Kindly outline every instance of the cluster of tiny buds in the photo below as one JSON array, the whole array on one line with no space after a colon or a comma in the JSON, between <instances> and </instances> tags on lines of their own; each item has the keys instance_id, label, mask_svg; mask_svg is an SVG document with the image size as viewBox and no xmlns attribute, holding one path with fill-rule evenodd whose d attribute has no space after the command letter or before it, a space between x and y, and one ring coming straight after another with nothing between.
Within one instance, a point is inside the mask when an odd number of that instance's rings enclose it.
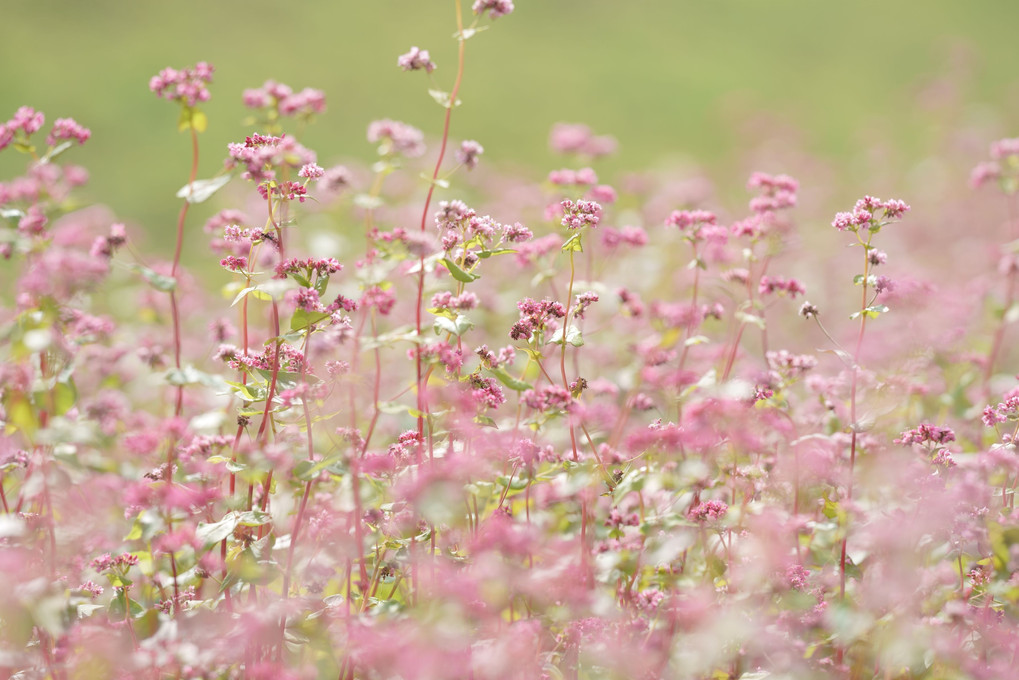
<instances>
[{"instance_id":1,"label":"cluster of tiny buds","mask_svg":"<svg viewBox=\"0 0 1019 680\"><path fill-rule=\"evenodd\" d=\"M719 520L727 514L729 508L727 504L721 501L712 500L700 503L690 509L687 514L687 517L695 521L703 523L715 521Z\"/></svg>"},{"instance_id":2,"label":"cluster of tiny buds","mask_svg":"<svg viewBox=\"0 0 1019 680\"><path fill-rule=\"evenodd\" d=\"M893 220L899 220L911 207L899 199L890 199L886 201L870 196L866 196L856 202L853 212L843 212L837 213L831 225L840 231L849 230L855 232L864 227L873 231Z\"/></svg>"},{"instance_id":3,"label":"cluster of tiny buds","mask_svg":"<svg viewBox=\"0 0 1019 680\"><path fill-rule=\"evenodd\" d=\"M246 89L243 94L243 101L245 106L252 109L275 108L282 115L308 117L314 114L322 114L326 108L325 94L320 90L312 88L306 88L296 93L287 85L268 79L261 88L253 89Z\"/></svg>"},{"instance_id":4,"label":"cluster of tiny buds","mask_svg":"<svg viewBox=\"0 0 1019 680\"><path fill-rule=\"evenodd\" d=\"M750 201L750 207L753 212L760 214L770 213L795 206L797 201L796 193L798 189L798 181L787 175L772 176L759 172L754 172L748 181L748 189L757 189L761 194Z\"/></svg>"},{"instance_id":5,"label":"cluster of tiny buds","mask_svg":"<svg viewBox=\"0 0 1019 680\"><path fill-rule=\"evenodd\" d=\"M899 438L895 439L894 443L907 445L914 444L921 444L919 445L932 444L943 445L956 440L955 433L951 428L932 425L924 423L912 429L902 432Z\"/></svg>"},{"instance_id":6,"label":"cluster of tiny buds","mask_svg":"<svg viewBox=\"0 0 1019 680\"><path fill-rule=\"evenodd\" d=\"M303 259L291 258L279 263L276 267L274 278L285 279L289 274L300 273L310 277L313 272L320 276L328 276L341 270L342 266L336 259L331 257L318 259L312 258Z\"/></svg>"},{"instance_id":7,"label":"cluster of tiny buds","mask_svg":"<svg viewBox=\"0 0 1019 680\"><path fill-rule=\"evenodd\" d=\"M665 219L665 225L675 227L681 230L685 230L699 227L703 225L715 225L717 219L714 213L704 210L675 210Z\"/></svg>"},{"instance_id":8,"label":"cluster of tiny buds","mask_svg":"<svg viewBox=\"0 0 1019 680\"><path fill-rule=\"evenodd\" d=\"M16 112L12 118L0 125L0 151L12 143L19 134L25 140L39 130L45 122L44 114L26 106L22 106ZM51 148L60 140L76 140L79 144L83 144L91 137L91 131L70 118L60 118L55 121L51 130L47 137L47 143Z\"/></svg>"},{"instance_id":9,"label":"cluster of tiny buds","mask_svg":"<svg viewBox=\"0 0 1019 680\"><path fill-rule=\"evenodd\" d=\"M550 134L549 143L552 150L562 154L573 153L593 157L608 155L615 151L618 145L616 139L610 136L596 136L588 126L581 124L558 123L554 125Z\"/></svg>"},{"instance_id":10,"label":"cluster of tiny buds","mask_svg":"<svg viewBox=\"0 0 1019 680\"><path fill-rule=\"evenodd\" d=\"M92 560L91 566L98 572L102 573L111 569L121 569L125 570L131 566L138 564L139 559L136 555L129 553L123 553L114 558L108 552Z\"/></svg>"},{"instance_id":11,"label":"cluster of tiny buds","mask_svg":"<svg viewBox=\"0 0 1019 680\"><path fill-rule=\"evenodd\" d=\"M571 186L575 185L586 186L594 185L598 183L598 179L597 175L591 167L586 167L578 170L566 169L554 170L549 173L548 179L553 185L562 186Z\"/></svg>"},{"instance_id":12,"label":"cluster of tiny buds","mask_svg":"<svg viewBox=\"0 0 1019 680\"><path fill-rule=\"evenodd\" d=\"M515 8L512 0L475 0L471 8L475 14L480 15L487 11L491 19L495 19L513 12Z\"/></svg>"},{"instance_id":13,"label":"cluster of tiny buds","mask_svg":"<svg viewBox=\"0 0 1019 680\"><path fill-rule=\"evenodd\" d=\"M806 300L802 305L799 311L799 315L807 319L816 318L819 314L819 309L813 304Z\"/></svg>"},{"instance_id":14,"label":"cluster of tiny buds","mask_svg":"<svg viewBox=\"0 0 1019 680\"><path fill-rule=\"evenodd\" d=\"M776 293L783 294L787 294L794 299L799 294L805 294L806 290L802 283L795 279L786 279L779 277L762 276L759 283L758 290L759 294L763 295Z\"/></svg>"},{"instance_id":15,"label":"cluster of tiny buds","mask_svg":"<svg viewBox=\"0 0 1019 680\"><path fill-rule=\"evenodd\" d=\"M993 142L990 147L990 154L992 161L979 163L973 170L970 177L970 182L973 187L977 188L991 181L1003 180L1005 175L1012 180L1011 186L1002 185L1009 194L1015 191L1015 175L1019 167L1019 138L1005 138Z\"/></svg>"},{"instance_id":16,"label":"cluster of tiny buds","mask_svg":"<svg viewBox=\"0 0 1019 680\"><path fill-rule=\"evenodd\" d=\"M579 200L575 202L571 200L567 199L559 203L563 210L563 216L560 224L569 229L574 230L580 229L586 226L594 227L600 222L602 210L600 205L594 201Z\"/></svg>"},{"instance_id":17,"label":"cluster of tiny buds","mask_svg":"<svg viewBox=\"0 0 1019 680\"><path fill-rule=\"evenodd\" d=\"M367 139L370 143L379 144L379 154L385 156L396 153L409 158L418 157L424 154L425 150L423 133L418 129L405 123L388 119L382 119L368 124Z\"/></svg>"},{"instance_id":18,"label":"cluster of tiny buds","mask_svg":"<svg viewBox=\"0 0 1019 680\"><path fill-rule=\"evenodd\" d=\"M477 166L479 157L485 151L481 144L473 140L464 140L457 151L456 156L458 162L463 165L469 170L473 170Z\"/></svg>"},{"instance_id":19,"label":"cluster of tiny buds","mask_svg":"<svg viewBox=\"0 0 1019 680\"><path fill-rule=\"evenodd\" d=\"M436 66L434 62L431 61L429 52L426 50L422 50L415 46L412 46L409 52L398 57L397 63L399 67L406 71L424 70L429 73L435 70Z\"/></svg>"},{"instance_id":20,"label":"cluster of tiny buds","mask_svg":"<svg viewBox=\"0 0 1019 680\"><path fill-rule=\"evenodd\" d=\"M210 96L206 86L212 79L214 68L206 62L199 62L195 66L181 70L166 68L150 79L149 87L158 97L180 102L189 107L193 107L199 102L206 102Z\"/></svg>"}]
</instances>

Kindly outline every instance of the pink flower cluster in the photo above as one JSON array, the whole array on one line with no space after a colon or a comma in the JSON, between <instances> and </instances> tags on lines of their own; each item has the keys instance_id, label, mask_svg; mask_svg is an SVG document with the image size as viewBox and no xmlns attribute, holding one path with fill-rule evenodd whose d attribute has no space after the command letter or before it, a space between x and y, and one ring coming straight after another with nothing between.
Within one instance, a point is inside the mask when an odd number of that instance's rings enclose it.
<instances>
[{"instance_id":1,"label":"pink flower cluster","mask_svg":"<svg viewBox=\"0 0 1019 680\"><path fill-rule=\"evenodd\" d=\"M614 137L606 135L596 136L588 125L579 124L559 123L552 128L549 140L550 148L559 153L573 153L585 156L596 157L608 155L616 151L618 144Z\"/></svg>"},{"instance_id":2,"label":"pink flower cluster","mask_svg":"<svg viewBox=\"0 0 1019 680\"><path fill-rule=\"evenodd\" d=\"M367 133L367 139L370 143L379 144L379 151L380 155L400 154L408 158L414 158L423 155L425 151L424 138L423 133L418 129L405 123L388 119L373 121L369 126Z\"/></svg>"},{"instance_id":3,"label":"pink flower cluster","mask_svg":"<svg viewBox=\"0 0 1019 680\"><path fill-rule=\"evenodd\" d=\"M831 225L840 231L848 230L855 232L864 227L872 231L878 230L883 226L893 221L901 219L910 208L909 204L897 199L891 199L886 201L870 196L866 196L856 202L853 212L843 212L837 213Z\"/></svg>"},{"instance_id":4,"label":"pink flower cluster","mask_svg":"<svg viewBox=\"0 0 1019 680\"><path fill-rule=\"evenodd\" d=\"M415 46L412 46L410 51L398 57L397 63L399 67L406 71L423 70L429 73L435 70L436 66L431 60L428 50L422 50Z\"/></svg>"},{"instance_id":5,"label":"pink flower cluster","mask_svg":"<svg viewBox=\"0 0 1019 680\"><path fill-rule=\"evenodd\" d=\"M308 117L312 115L324 113L326 109L326 101L324 93L320 90L312 88L306 88L296 93L287 85L268 79L261 88L246 89L243 94L244 105L249 108L256 109L263 109L268 108L277 110L281 115L289 116Z\"/></svg>"},{"instance_id":6,"label":"pink flower cluster","mask_svg":"<svg viewBox=\"0 0 1019 680\"><path fill-rule=\"evenodd\" d=\"M598 178L594 170L588 166L579 170L565 169L555 170L550 172L548 178L549 182L557 186L583 186L594 185L598 183Z\"/></svg>"},{"instance_id":7,"label":"pink flower cluster","mask_svg":"<svg viewBox=\"0 0 1019 680\"><path fill-rule=\"evenodd\" d=\"M180 102L189 107L194 107L197 103L208 101L210 95L206 85L211 82L214 70L212 66L205 62L198 62L195 66L179 70L171 68L165 68L150 79L149 89L159 97Z\"/></svg>"},{"instance_id":8,"label":"pink flower cluster","mask_svg":"<svg viewBox=\"0 0 1019 680\"><path fill-rule=\"evenodd\" d=\"M480 15L488 11L491 19L495 19L513 12L515 8L512 0L475 0L472 9L474 13Z\"/></svg>"},{"instance_id":9,"label":"pink flower cluster","mask_svg":"<svg viewBox=\"0 0 1019 680\"><path fill-rule=\"evenodd\" d=\"M575 202L567 198L560 203L563 213L561 221L562 226L572 230L577 230L587 226L594 227L598 225L601 219L602 213L602 206L594 201L580 200Z\"/></svg>"}]
</instances>

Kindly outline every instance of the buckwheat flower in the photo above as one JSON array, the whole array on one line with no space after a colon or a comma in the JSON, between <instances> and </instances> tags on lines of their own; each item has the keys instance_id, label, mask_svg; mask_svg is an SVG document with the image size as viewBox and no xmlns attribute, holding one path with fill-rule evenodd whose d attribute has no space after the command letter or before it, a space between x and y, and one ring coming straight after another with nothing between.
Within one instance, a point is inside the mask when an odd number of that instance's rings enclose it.
<instances>
[{"instance_id":1,"label":"buckwheat flower","mask_svg":"<svg viewBox=\"0 0 1019 680\"><path fill-rule=\"evenodd\" d=\"M576 202L566 199L560 203L564 213L561 222L562 225L572 230L576 230L588 226L595 227L600 222L601 216L601 207L597 202L581 200Z\"/></svg>"},{"instance_id":2,"label":"buckwheat flower","mask_svg":"<svg viewBox=\"0 0 1019 680\"><path fill-rule=\"evenodd\" d=\"M387 119L382 119L371 123L368 128L367 139L370 143L379 143L379 155L388 155L392 153L398 153L409 158L418 157L424 154L425 150L423 139L423 133L418 129L404 123Z\"/></svg>"},{"instance_id":3,"label":"buckwheat flower","mask_svg":"<svg viewBox=\"0 0 1019 680\"><path fill-rule=\"evenodd\" d=\"M886 276L878 276L875 281L874 288L875 293L879 295L882 294L893 291L895 288L895 284L893 280Z\"/></svg>"},{"instance_id":4,"label":"buckwheat flower","mask_svg":"<svg viewBox=\"0 0 1019 680\"><path fill-rule=\"evenodd\" d=\"M399 67L406 71L423 70L429 73L435 70L436 66L431 60L428 50L420 50L417 46L412 46L409 52L398 57L397 63Z\"/></svg>"},{"instance_id":5,"label":"buckwheat flower","mask_svg":"<svg viewBox=\"0 0 1019 680\"><path fill-rule=\"evenodd\" d=\"M868 261L871 266L876 266L885 264L887 260L887 254L883 251L872 249L868 254Z\"/></svg>"},{"instance_id":6,"label":"buckwheat flower","mask_svg":"<svg viewBox=\"0 0 1019 680\"><path fill-rule=\"evenodd\" d=\"M243 105L248 108L257 109L264 108L270 106L272 99L268 92L260 88L253 88L243 90Z\"/></svg>"},{"instance_id":7,"label":"buckwheat flower","mask_svg":"<svg viewBox=\"0 0 1019 680\"><path fill-rule=\"evenodd\" d=\"M813 318L819 316L819 311L817 307L808 301L805 301L801 307L799 311L799 315L807 319Z\"/></svg>"},{"instance_id":8,"label":"buckwheat flower","mask_svg":"<svg viewBox=\"0 0 1019 680\"><path fill-rule=\"evenodd\" d=\"M495 19L513 12L515 8L512 0L476 0L473 4L472 9L475 14L480 15L487 11L491 19Z\"/></svg>"},{"instance_id":9,"label":"buckwheat flower","mask_svg":"<svg viewBox=\"0 0 1019 680\"><path fill-rule=\"evenodd\" d=\"M20 128L26 136L32 135L42 127L45 121L44 113L35 111L32 107L22 106L16 112L12 119L6 123L6 127L12 132Z\"/></svg>"},{"instance_id":10,"label":"buckwheat flower","mask_svg":"<svg viewBox=\"0 0 1019 680\"><path fill-rule=\"evenodd\" d=\"M997 160L1001 160L1008 156L1019 156L1019 138L1005 138L992 143L990 149L990 154L993 159Z\"/></svg>"},{"instance_id":11,"label":"buckwheat flower","mask_svg":"<svg viewBox=\"0 0 1019 680\"><path fill-rule=\"evenodd\" d=\"M298 174L300 177L310 179L318 179L324 176L325 172L322 168L315 163L303 165Z\"/></svg>"},{"instance_id":12,"label":"buckwheat flower","mask_svg":"<svg viewBox=\"0 0 1019 680\"><path fill-rule=\"evenodd\" d=\"M246 271L248 262L246 257L242 256L233 256L231 255L221 260L220 264L229 271L240 273Z\"/></svg>"},{"instance_id":13,"label":"buckwheat flower","mask_svg":"<svg viewBox=\"0 0 1019 680\"><path fill-rule=\"evenodd\" d=\"M212 79L214 68L206 62L200 62L194 66L181 70L170 68L164 69L150 79L149 87L158 97L180 102L192 108L199 102L205 102L211 97L206 86Z\"/></svg>"},{"instance_id":14,"label":"buckwheat flower","mask_svg":"<svg viewBox=\"0 0 1019 680\"><path fill-rule=\"evenodd\" d=\"M970 185L974 188L978 188L986 183L999 180L1002 173L1000 165L996 162L981 162L971 171L970 178Z\"/></svg>"},{"instance_id":15,"label":"buckwheat flower","mask_svg":"<svg viewBox=\"0 0 1019 680\"><path fill-rule=\"evenodd\" d=\"M378 286L373 286L364 292L359 303L361 306L376 307L381 315L387 315L391 312L396 302L395 293L390 290L385 290Z\"/></svg>"},{"instance_id":16,"label":"buckwheat flower","mask_svg":"<svg viewBox=\"0 0 1019 680\"><path fill-rule=\"evenodd\" d=\"M549 144L553 151L561 153L573 153L580 152L592 137L592 131L588 126L581 124L556 123L550 132Z\"/></svg>"},{"instance_id":17,"label":"buckwheat flower","mask_svg":"<svg viewBox=\"0 0 1019 680\"><path fill-rule=\"evenodd\" d=\"M583 319L587 308L593 303L599 301L599 296L594 291L589 291L576 296L576 305L573 311L573 317Z\"/></svg>"},{"instance_id":18,"label":"buckwheat flower","mask_svg":"<svg viewBox=\"0 0 1019 680\"><path fill-rule=\"evenodd\" d=\"M721 501L712 500L700 503L688 511L687 516L695 521L703 523L715 521L719 520L727 514L729 508L727 504Z\"/></svg>"},{"instance_id":19,"label":"buckwheat flower","mask_svg":"<svg viewBox=\"0 0 1019 680\"><path fill-rule=\"evenodd\" d=\"M678 210L672 212L665 221L665 226L673 226L683 230L704 225L715 225L717 217L712 213L704 210Z\"/></svg>"},{"instance_id":20,"label":"buckwheat flower","mask_svg":"<svg viewBox=\"0 0 1019 680\"><path fill-rule=\"evenodd\" d=\"M503 230L503 238L509 242L520 242L529 241L533 236L532 232L526 227L517 221L512 225L504 225Z\"/></svg>"},{"instance_id":21,"label":"buckwheat flower","mask_svg":"<svg viewBox=\"0 0 1019 680\"><path fill-rule=\"evenodd\" d=\"M466 166L468 170L472 170L477 166L479 157L484 151L483 147L476 141L472 140L464 140L457 151L456 155L458 162Z\"/></svg>"},{"instance_id":22,"label":"buckwheat flower","mask_svg":"<svg viewBox=\"0 0 1019 680\"><path fill-rule=\"evenodd\" d=\"M954 431L950 428L937 426L926 423L923 423L915 428L902 432L899 438L893 440L895 443L907 445L914 444L933 444L944 445L956 440Z\"/></svg>"},{"instance_id":23,"label":"buckwheat flower","mask_svg":"<svg viewBox=\"0 0 1019 680\"><path fill-rule=\"evenodd\" d=\"M55 146L57 141L63 139L68 139L75 140L81 145L85 143L91 136L91 131L77 123L73 118L61 118L54 121L53 127L47 138L47 144L51 146Z\"/></svg>"},{"instance_id":24,"label":"buckwheat flower","mask_svg":"<svg viewBox=\"0 0 1019 680\"><path fill-rule=\"evenodd\" d=\"M82 591L89 594L92 600L94 600L104 592L104 588L96 584L93 581L89 580L78 586L77 590Z\"/></svg>"},{"instance_id":25,"label":"buckwheat flower","mask_svg":"<svg viewBox=\"0 0 1019 680\"><path fill-rule=\"evenodd\" d=\"M884 211L884 215L885 219L899 219L912 208L908 204L901 200L895 199L889 199L883 203L882 207Z\"/></svg>"},{"instance_id":26,"label":"buckwheat flower","mask_svg":"<svg viewBox=\"0 0 1019 680\"><path fill-rule=\"evenodd\" d=\"M350 185L352 179L350 171L345 166L339 165L325 170L323 175L319 180L318 186L328 191L338 191L344 189Z\"/></svg>"},{"instance_id":27,"label":"buckwheat flower","mask_svg":"<svg viewBox=\"0 0 1019 680\"><path fill-rule=\"evenodd\" d=\"M39 235L43 233L49 220L43 212L37 205L32 205L20 219L18 223L18 231L23 234L28 235Z\"/></svg>"},{"instance_id":28,"label":"buckwheat flower","mask_svg":"<svg viewBox=\"0 0 1019 680\"><path fill-rule=\"evenodd\" d=\"M305 88L300 92L283 97L279 102L279 111L281 115L304 117L309 117L315 114L325 113L326 107L325 94L320 90L312 88Z\"/></svg>"},{"instance_id":29,"label":"buckwheat flower","mask_svg":"<svg viewBox=\"0 0 1019 680\"><path fill-rule=\"evenodd\" d=\"M786 585L795 590L802 591L806 590L809 573L807 569L800 565L791 565L786 569L785 576Z\"/></svg>"},{"instance_id":30,"label":"buckwheat flower","mask_svg":"<svg viewBox=\"0 0 1019 680\"><path fill-rule=\"evenodd\" d=\"M618 197L617 193L611 185L601 184L591 187L586 196L587 199L596 201L602 204L611 204L615 203Z\"/></svg>"},{"instance_id":31,"label":"buckwheat flower","mask_svg":"<svg viewBox=\"0 0 1019 680\"><path fill-rule=\"evenodd\" d=\"M11 144L14 139L14 132L13 128L9 127L8 123L0 124L0 150L2 150ZM7 201L0 201L1 204Z\"/></svg>"}]
</instances>

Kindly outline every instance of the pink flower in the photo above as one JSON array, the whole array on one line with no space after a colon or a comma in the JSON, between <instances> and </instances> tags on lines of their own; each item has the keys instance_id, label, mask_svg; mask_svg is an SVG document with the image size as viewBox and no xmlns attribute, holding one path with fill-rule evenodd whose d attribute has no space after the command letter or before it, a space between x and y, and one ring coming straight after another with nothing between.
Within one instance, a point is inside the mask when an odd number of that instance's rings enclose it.
<instances>
[{"instance_id":1,"label":"pink flower","mask_svg":"<svg viewBox=\"0 0 1019 680\"><path fill-rule=\"evenodd\" d=\"M189 107L194 107L197 103L208 101L210 95L206 85L211 82L214 68L206 62L199 62L195 66L179 70L171 68L166 68L150 79L149 87L158 97L180 102Z\"/></svg>"},{"instance_id":2,"label":"pink flower","mask_svg":"<svg viewBox=\"0 0 1019 680\"><path fill-rule=\"evenodd\" d=\"M412 46L409 52L398 57L397 63L399 67L406 71L423 70L430 73L437 67L431 60L428 50L420 50L417 46Z\"/></svg>"}]
</instances>

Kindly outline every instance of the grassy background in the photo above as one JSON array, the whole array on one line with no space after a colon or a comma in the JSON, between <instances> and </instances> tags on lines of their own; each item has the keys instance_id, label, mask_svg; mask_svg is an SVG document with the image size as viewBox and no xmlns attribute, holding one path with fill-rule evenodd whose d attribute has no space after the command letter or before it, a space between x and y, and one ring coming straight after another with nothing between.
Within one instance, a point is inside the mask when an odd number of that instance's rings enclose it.
<instances>
[{"instance_id":1,"label":"grassy background","mask_svg":"<svg viewBox=\"0 0 1019 680\"><path fill-rule=\"evenodd\" d=\"M955 120L978 121L999 135L1019 132L1019 90L1013 33L1019 22L1019 3L1009 0L966 3L953 0L854 1L760 0L516 0L517 11L468 42L462 107L454 113L454 137L479 139L486 148L485 163L531 168L537 177L560 163L547 150L547 130L556 121L584 122L621 140L621 153L609 162L609 170L637 169L686 158L721 173L763 135L794 139L805 151L852 167L852 159L876 138L889 145L903 164L922 154L941 124L929 108L951 109ZM203 59L217 66L199 176L218 171L228 142L243 139L241 91L273 77L298 89L308 86L325 89L329 109L303 138L324 164L346 158L369 159L374 152L363 139L368 122L381 116L405 120L436 136L443 111L427 96L427 77L398 70L395 58L414 44L430 50L439 67L434 76L442 88L450 88L455 69L453 0L302 0L286 3L257 0L178 0L172 3L36 0L5 3L0 116L7 117L22 103L44 111L49 120L70 115L93 130L93 139L71 158L91 169L90 194L157 236L171 231L178 205L173 193L186 181L190 152L186 137L175 130L177 107L148 93L148 78L165 66L182 67ZM0 156L1 178L21 171L25 159L9 150Z\"/></svg>"}]
</instances>

